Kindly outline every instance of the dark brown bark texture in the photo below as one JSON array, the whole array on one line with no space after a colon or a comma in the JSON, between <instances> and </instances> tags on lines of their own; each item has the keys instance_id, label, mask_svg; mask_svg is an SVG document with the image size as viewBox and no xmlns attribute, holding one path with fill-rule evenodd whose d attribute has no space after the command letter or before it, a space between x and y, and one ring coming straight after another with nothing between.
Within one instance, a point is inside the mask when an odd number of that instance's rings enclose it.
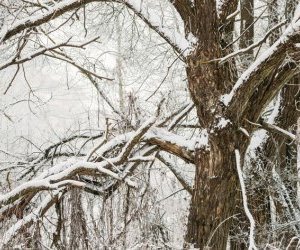
<instances>
[{"instance_id":1,"label":"dark brown bark texture","mask_svg":"<svg viewBox=\"0 0 300 250\"><path fill-rule=\"evenodd\" d=\"M231 222L229 218L234 214L238 194L237 189L237 180L234 151L239 145L237 145L239 134L238 136L233 125L224 129L216 130L215 133L210 135L209 150L202 148L196 150L195 164L196 168L194 192L192 196L188 226L187 230L186 241L191 244L202 249L209 247L213 249L224 249L226 244ZM221 66L216 63L206 63L209 61L221 57L222 53L221 46L222 42L218 27L219 25L215 5L215 1L195 1L195 12L198 19L189 26L188 30L196 34L199 39L199 43L197 49L187 58L187 73L190 92L193 100L196 105L199 122L203 128L212 131L218 121L217 117L223 116L223 112L218 99L222 93L226 92L231 85L232 79L229 69ZM234 11L237 5L231 5L231 10ZM242 145L242 151L246 148Z\"/></svg>"},{"instance_id":2,"label":"dark brown bark texture","mask_svg":"<svg viewBox=\"0 0 300 250\"><path fill-rule=\"evenodd\" d=\"M209 248L214 249L225 249L231 225L239 196L238 187L238 179L236 174L236 170L234 150L236 147L235 142L239 140L232 135L232 130L227 128L229 131L221 131L211 139L210 150L198 150L196 156L196 171L194 191L191 203L187 236L187 241L193 243L201 249Z\"/></svg>"},{"instance_id":3,"label":"dark brown bark texture","mask_svg":"<svg viewBox=\"0 0 300 250\"><path fill-rule=\"evenodd\" d=\"M241 27L240 25L241 30L240 32L242 35L240 41L240 45L239 43L240 48L245 48L252 44L254 40L254 1L252 0L242 0L241 3ZM253 59L253 50L251 50L243 56L243 64L246 66L250 64Z\"/></svg>"}]
</instances>

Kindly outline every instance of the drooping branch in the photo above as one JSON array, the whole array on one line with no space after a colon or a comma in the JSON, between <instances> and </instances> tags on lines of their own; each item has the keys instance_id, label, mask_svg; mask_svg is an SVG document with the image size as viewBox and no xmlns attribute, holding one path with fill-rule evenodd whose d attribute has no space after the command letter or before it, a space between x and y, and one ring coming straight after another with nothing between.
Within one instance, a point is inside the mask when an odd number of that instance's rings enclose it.
<instances>
[{"instance_id":1,"label":"drooping branch","mask_svg":"<svg viewBox=\"0 0 300 250\"><path fill-rule=\"evenodd\" d=\"M145 161L152 161L155 159L148 156L157 150L157 146L161 149L176 155L190 162L194 161L193 151L197 140L194 141L188 140L181 136L173 134L162 128L151 128L156 119L152 118L143 125L135 132L131 132L114 138L98 148L92 150L93 154L101 156L94 158L94 162L80 162L59 164L47 170L36 178L21 185L9 192L0 196L0 203L3 211L7 211L3 208L8 205L16 202L31 193L31 198L28 202L39 192L45 190L58 190L56 189L77 186L83 186L86 184L74 180L74 176L107 176L119 182L122 181L132 187L136 187L136 184L126 177L131 171L131 169L125 168L123 173L122 166L126 163L134 167ZM146 149L149 148L149 154L147 150L143 153L137 151L134 155L130 157L132 151L140 141L144 143ZM112 151L117 147L122 147L117 156L108 158L104 157L108 152ZM182 114L189 112L190 106L177 115L181 118L179 119L176 115L174 119L178 122L182 119ZM71 139L60 142L65 143ZM122 168L117 171L118 166ZM172 126L177 125L171 122ZM47 152L53 148L51 146Z\"/></svg>"},{"instance_id":2,"label":"drooping branch","mask_svg":"<svg viewBox=\"0 0 300 250\"><path fill-rule=\"evenodd\" d=\"M57 189L63 186L84 186L84 184L77 181L72 180L72 176L73 177L78 174L90 175L94 176L101 175L106 175L116 179L120 181L123 180L119 175L112 171L108 169L108 166L113 165L113 166L123 164L128 157L133 148L138 142L143 135L151 126L154 122L156 120L152 118L143 125L140 130L132 134L127 143L119 155L109 160L98 163L84 162L79 162L70 165L68 164L55 166L46 171L38 177L28 182L21 185L9 192L5 194L0 196L0 205L7 205L14 202L18 199L22 197L30 192L34 192L36 193L42 190L50 190ZM124 179L125 183L132 187L135 187L135 184L129 180Z\"/></svg>"}]
</instances>

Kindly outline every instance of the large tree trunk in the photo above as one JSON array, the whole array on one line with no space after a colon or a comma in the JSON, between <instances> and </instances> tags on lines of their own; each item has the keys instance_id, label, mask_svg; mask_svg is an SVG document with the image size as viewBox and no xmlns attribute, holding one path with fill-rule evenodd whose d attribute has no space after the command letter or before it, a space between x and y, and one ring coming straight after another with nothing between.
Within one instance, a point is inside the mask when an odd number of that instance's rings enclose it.
<instances>
[{"instance_id":1,"label":"large tree trunk","mask_svg":"<svg viewBox=\"0 0 300 250\"><path fill-rule=\"evenodd\" d=\"M219 105L219 96L230 88L232 82L231 75L228 68L219 66L218 63L205 63L221 56L221 42L215 9L215 1L202 1L202 4L198 5L196 9L196 16L201 16L202 21L193 23L189 28L193 34L197 34L199 38L198 48L189 57L187 61L188 66L187 71L190 92L197 109L198 118L204 133L209 133L209 142L207 147L203 147L196 149L196 167L194 191L192 197L188 222L186 238L186 242L192 244L196 247L203 249L208 245L214 249L225 249L229 233L231 221L230 217L235 213L237 190L237 176L235 162L234 149L239 147L238 140L233 124L229 125L225 128L218 128L217 125L222 116L222 111ZM245 145L241 148L245 149Z\"/></svg>"},{"instance_id":2,"label":"large tree trunk","mask_svg":"<svg viewBox=\"0 0 300 250\"><path fill-rule=\"evenodd\" d=\"M234 153L235 143L235 139L232 135L234 134L232 129L228 129L217 134L210 142L210 150L198 149L196 155L196 170L194 191L191 204L188 226L187 241L194 244L201 249L226 249L230 226L232 222L234 214L236 210L236 203L239 192L237 188L238 180L236 172L236 166Z\"/></svg>"}]
</instances>

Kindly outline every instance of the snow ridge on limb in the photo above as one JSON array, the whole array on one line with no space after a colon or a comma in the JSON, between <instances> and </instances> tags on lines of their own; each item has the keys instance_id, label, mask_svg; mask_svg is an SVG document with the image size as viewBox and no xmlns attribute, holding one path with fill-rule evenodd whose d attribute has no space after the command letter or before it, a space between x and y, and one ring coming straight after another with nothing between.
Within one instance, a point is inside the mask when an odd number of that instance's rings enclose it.
<instances>
[{"instance_id":1,"label":"snow ridge on limb","mask_svg":"<svg viewBox=\"0 0 300 250\"><path fill-rule=\"evenodd\" d=\"M281 65L286 56L286 52L293 51L294 47L294 42L300 38L299 34L300 28L300 21L298 17L300 10L299 4L295 13L294 18L281 37L268 49L253 62L249 67L240 77L235 84L230 93L221 96L220 100L224 105L228 107L229 112L236 113L243 115L243 111L245 110L252 95L255 90L272 71L272 70Z\"/></svg>"}]
</instances>

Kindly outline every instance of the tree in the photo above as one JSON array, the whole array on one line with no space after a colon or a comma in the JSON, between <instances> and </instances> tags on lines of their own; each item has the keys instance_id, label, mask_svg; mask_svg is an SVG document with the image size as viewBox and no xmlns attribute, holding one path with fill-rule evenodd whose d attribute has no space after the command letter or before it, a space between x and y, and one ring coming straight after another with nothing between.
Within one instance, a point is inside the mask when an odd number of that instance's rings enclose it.
<instances>
[{"instance_id":1,"label":"tree","mask_svg":"<svg viewBox=\"0 0 300 250\"><path fill-rule=\"evenodd\" d=\"M36 218L31 214L24 216L25 209L39 193L45 190L54 190L36 210L34 215L43 216L52 205L60 201L68 190L80 186L86 191L93 193L105 192L106 197L112 194L123 183L132 188L136 188L136 184L130 177L140 163L152 161L154 156L168 164L166 160L161 156L160 151L165 151L195 165L195 181L192 189L180 174L175 174L184 187L192 195L185 240L187 248L191 244L201 249L225 249L232 231L232 219L242 204L250 224L249 248L255 249L254 231L255 222L249 210L241 164L244 162L252 134L257 130L257 124L276 131L280 130L260 121L262 114L284 86L299 71L296 66L298 59L300 35L300 6L298 6L289 22L279 22L273 25L261 40L254 42L253 26L262 16L253 21L253 1L243 1L242 9L238 11L238 0L204 0L186 1L182 0L164 1L165 6L172 9L180 19L182 32L177 29L174 21L170 23L167 15L158 14L155 4L145 1L122 1L67 0L63 1L22 1L15 3L6 0L0 7L6 9L12 25L4 25L0 37L1 44L12 48L14 54L0 65L0 70L16 64L16 71L4 92L8 93L17 74L24 63L42 55L64 61L75 67L95 86L111 108L122 117L125 127L125 132L108 141L103 134L93 136L103 137L102 141L86 155L84 160L53 167L41 174L35 179L21 185L1 197L2 220L15 213L19 218L25 216L26 226L30 226ZM149 119L141 125L137 121L134 125L126 116L113 107L100 89L98 79L110 81L112 77L100 75L94 70L80 63L64 52L64 47L83 48L98 40L98 36L80 43L71 42L71 36L66 32L67 40L47 46L40 46L28 55L24 55L31 37L40 32L49 35L44 26L49 25L66 15L70 16L52 31L60 30L69 19L79 19L78 12L92 4L101 13L101 6L124 7L141 20L164 41L172 48L178 59L182 60L186 69L187 83L192 103L182 107L163 120L159 119L163 103L158 104L155 117ZM174 128L195 106L200 132L189 143L185 137L171 132ZM249 54L264 43L268 37L285 24L285 30L271 46L262 52L258 49L257 55L248 59L246 69L239 67L239 55ZM234 34L235 28L234 23L239 12L241 12L241 19L247 21L241 27L242 32L237 38ZM49 157L49 152L59 146L55 145L47 149L41 157L35 161L41 161ZM11 235L15 234L25 226L17 223ZM240 49L236 49L235 43L241 39ZM92 177L102 178L100 182L93 182ZM136 105L133 97L132 106ZM62 140L59 145L66 143Z\"/></svg>"}]
</instances>

